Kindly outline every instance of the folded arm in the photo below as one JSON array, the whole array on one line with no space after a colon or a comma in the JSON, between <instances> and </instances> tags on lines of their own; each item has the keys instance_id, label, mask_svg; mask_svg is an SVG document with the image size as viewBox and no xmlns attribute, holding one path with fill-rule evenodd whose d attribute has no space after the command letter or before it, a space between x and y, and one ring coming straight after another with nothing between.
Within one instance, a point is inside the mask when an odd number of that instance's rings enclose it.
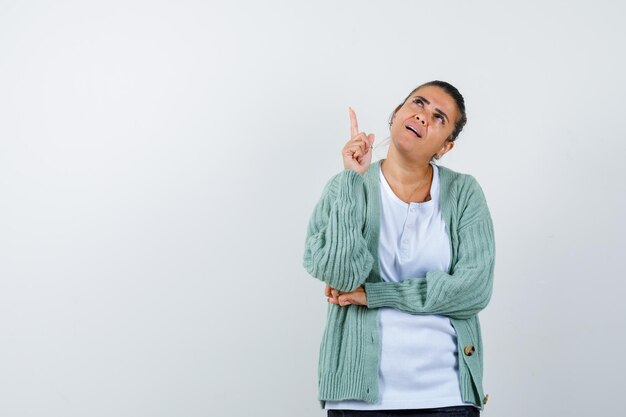
<instances>
[{"instance_id":1,"label":"folded arm","mask_svg":"<svg viewBox=\"0 0 626 417\"><path fill-rule=\"evenodd\" d=\"M495 263L495 246L493 224L482 191L474 180L472 195L468 195L467 204L463 208L458 233L458 257L450 272L436 271L428 271L425 277L417 277L398 282L369 282L364 284L368 308L390 307L416 314L438 314L460 319L469 318L485 308L491 297L493 285L493 275Z\"/></svg>"}]
</instances>

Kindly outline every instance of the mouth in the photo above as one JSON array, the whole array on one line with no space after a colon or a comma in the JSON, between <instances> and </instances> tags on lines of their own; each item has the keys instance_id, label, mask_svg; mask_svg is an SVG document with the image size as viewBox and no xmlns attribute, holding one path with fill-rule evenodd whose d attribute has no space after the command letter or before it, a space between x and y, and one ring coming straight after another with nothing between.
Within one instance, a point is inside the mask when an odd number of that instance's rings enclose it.
<instances>
[{"instance_id":1,"label":"mouth","mask_svg":"<svg viewBox=\"0 0 626 417\"><path fill-rule=\"evenodd\" d=\"M406 126L406 129L409 130L414 133L417 137L421 138L422 137L416 129L410 126Z\"/></svg>"}]
</instances>

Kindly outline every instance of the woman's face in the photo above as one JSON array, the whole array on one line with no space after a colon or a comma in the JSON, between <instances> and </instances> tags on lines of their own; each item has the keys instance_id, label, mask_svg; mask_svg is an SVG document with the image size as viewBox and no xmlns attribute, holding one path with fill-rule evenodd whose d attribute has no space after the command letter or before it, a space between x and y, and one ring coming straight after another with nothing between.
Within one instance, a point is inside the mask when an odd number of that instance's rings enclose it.
<instances>
[{"instance_id":1,"label":"woman's face","mask_svg":"<svg viewBox=\"0 0 626 417\"><path fill-rule=\"evenodd\" d=\"M454 143L446 140L453 132L455 122L460 115L455 102L444 90L436 86L424 86L413 92L392 118L391 137L393 144L397 150L417 160L429 160L435 154L442 156L453 147Z\"/></svg>"}]
</instances>

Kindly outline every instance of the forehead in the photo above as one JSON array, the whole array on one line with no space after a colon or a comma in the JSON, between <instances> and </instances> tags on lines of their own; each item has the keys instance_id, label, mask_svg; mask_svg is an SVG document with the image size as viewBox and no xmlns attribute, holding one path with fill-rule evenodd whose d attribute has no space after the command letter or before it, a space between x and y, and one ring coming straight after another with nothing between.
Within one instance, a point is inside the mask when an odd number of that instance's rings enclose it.
<instances>
[{"instance_id":1,"label":"forehead","mask_svg":"<svg viewBox=\"0 0 626 417\"><path fill-rule=\"evenodd\" d=\"M442 89L436 86L423 86L411 94L410 99L414 98L416 96L421 96L428 100L433 108L438 108L445 112L451 120L455 120L458 114L456 103L452 97Z\"/></svg>"}]
</instances>

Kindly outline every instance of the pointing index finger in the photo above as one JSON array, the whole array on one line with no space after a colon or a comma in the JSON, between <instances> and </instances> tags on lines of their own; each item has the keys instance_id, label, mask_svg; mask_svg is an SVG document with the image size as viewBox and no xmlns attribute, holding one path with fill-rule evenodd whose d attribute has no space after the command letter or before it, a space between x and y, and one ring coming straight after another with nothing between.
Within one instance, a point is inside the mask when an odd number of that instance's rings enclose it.
<instances>
[{"instance_id":1,"label":"pointing index finger","mask_svg":"<svg viewBox=\"0 0 626 417\"><path fill-rule=\"evenodd\" d=\"M355 137L358 133L359 132L358 127L356 115L354 111L350 106L349 109L350 118L351 126L351 137Z\"/></svg>"}]
</instances>

